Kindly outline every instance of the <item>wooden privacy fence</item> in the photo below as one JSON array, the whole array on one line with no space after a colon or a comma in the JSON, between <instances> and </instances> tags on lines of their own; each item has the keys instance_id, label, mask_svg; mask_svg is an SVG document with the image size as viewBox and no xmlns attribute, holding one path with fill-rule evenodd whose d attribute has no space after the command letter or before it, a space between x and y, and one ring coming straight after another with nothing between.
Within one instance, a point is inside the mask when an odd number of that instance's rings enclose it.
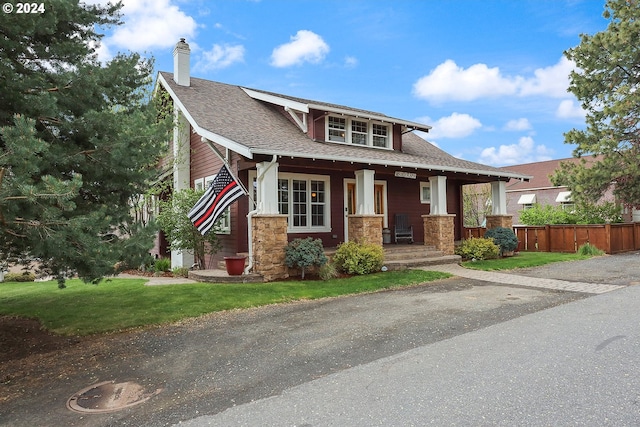
<instances>
[{"instance_id":1,"label":"wooden privacy fence","mask_svg":"<svg viewBox=\"0 0 640 427\"><path fill-rule=\"evenodd\" d=\"M576 252L579 247L586 243L590 244L602 250L608 254L612 254L636 250L640 250L640 223L622 223L620 224L569 225L525 226L515 225L513 229L519 242L518 249L522 251L557 252ZM464 238L484 236L485 228L464 228Z\"/></svg>"}]
</instances>

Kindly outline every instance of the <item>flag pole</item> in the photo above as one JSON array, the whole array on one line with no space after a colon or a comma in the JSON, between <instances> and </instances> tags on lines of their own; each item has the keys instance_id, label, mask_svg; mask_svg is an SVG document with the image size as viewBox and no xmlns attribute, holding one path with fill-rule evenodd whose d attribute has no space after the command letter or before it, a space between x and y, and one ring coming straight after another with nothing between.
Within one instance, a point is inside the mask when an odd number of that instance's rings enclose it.
<instances>
[{"instance_id":1,"label":"flag pole","mask_svg":"<svg viewBox=\"0 0 640 427\"><path fill-rule=\"evenodd\" d=\"M212 141L208 140L206 137L202 136L200 140L204 143L214 152L227 168L232 177L236 180L245 193L249 198L251 202L253 207L255 208L256 204L252 196L252 193L250 193L241 181L241 180L236 177L233 172L227 159L215 146Z\"/></svg>"}]
</instances>

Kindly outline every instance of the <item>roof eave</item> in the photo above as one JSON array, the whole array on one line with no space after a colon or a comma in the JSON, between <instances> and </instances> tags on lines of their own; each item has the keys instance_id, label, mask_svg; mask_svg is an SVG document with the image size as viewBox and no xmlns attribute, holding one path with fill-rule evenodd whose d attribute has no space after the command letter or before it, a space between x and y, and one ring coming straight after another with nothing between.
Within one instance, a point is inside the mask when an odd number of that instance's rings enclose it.
<instances>
[{"instance_id":1,"label":"roof eave","mask_svg":"<svg viewBox=\"0 0 640 427\"><path fill-rule=\"evenodd\" d=\"M195 133L211 141L240 154L245 157L252 159L253 155L250 149L246 146L223 136L210 131L204 128L200 127L168 83L163 76L160 72L158 75L158 80L163 87L170 95L175 105L185 117L192 127Z\"/></svg>"},{"instance_id":2,"label":"roof eave","mask_svg":"<svg viewBox=\"0 0 640 427\"><path fill-rule=\"evenodd\" d=\"M271 155L277 155L283 157L293 157L310 159L315 160L321 160L336 161L352 163L365 163L371 165L400 167L401 168L410 168L422 170L458 173L481 176L486 176L524 180L529 180L531 177L514 173L506 173L495 171L466 169L432 164L428 164L409 162L404 162L392 160L364 159L360 157L337 156L324 154L312 155L302 155L298 153L274 150L267 150L253 149L252 154Z\"/></svg>"}]
</instances>

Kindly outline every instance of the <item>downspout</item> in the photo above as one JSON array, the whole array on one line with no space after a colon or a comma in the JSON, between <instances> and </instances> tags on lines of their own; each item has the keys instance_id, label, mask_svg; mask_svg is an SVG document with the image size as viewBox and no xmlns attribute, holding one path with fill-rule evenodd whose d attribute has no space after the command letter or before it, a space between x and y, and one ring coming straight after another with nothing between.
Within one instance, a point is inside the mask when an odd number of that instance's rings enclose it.
<instances>
[{"instance_id":1,"label":"downspout","mask_svg":"<svg viewBox=\"0 0 640 427\"><path fill-rule=\"evenodd\" d=\"M262 205L256 205L255 209L254 209L247 214L248 222L247 221L248 233L248 244L249 260L248 264L245 268L244 273L245 275L249 273L253 267L254 261L253 251L252 230L252 217L262 210ZM273 157L271 161L267 167L264 172L267 172L275 163L277 159L277 155L273 155ZM259 185L263 178L263 174L261 174L257 179L258 189L261 186Z\"/></svg>"}]
</instances>

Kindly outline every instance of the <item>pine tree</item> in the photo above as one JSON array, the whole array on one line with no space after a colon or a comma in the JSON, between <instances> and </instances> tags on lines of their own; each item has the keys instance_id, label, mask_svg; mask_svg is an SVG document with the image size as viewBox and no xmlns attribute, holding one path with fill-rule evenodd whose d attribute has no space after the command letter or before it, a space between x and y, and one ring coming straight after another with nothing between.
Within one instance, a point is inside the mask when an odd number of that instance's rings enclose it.
<instances>
[{"instance_id":1,"label":"pine tree","mask_svg":"<svg viewBox=\"0 0 640 427\"><path fill-rule=\"evenodd\" d=\"M102 38L95 28L119 24L121 5L94 6L79 4L78 0L48 0L42 14L0 14L0 140L0 258L17 257L38 258L45 272L55 275L63 288L66 274L76 273L86 281L94 281L113 272L115 263L122 260L124 250L134 247L146 251L150 245L150 230L138 230L131 217L130 199L145 192L156 173L155 166L164 146L167 128L150 96L153 62L135 53L120 54L104 65L99 62L95 50Z\"/></svg>"},{"instance_id":2,"label":"pine tree","mask_svg":"<svg viewBox=\"0 0 640 427\"><path fill-rule=\"evenodd\" d=\"M636 0L608 0L603 17L609 20L607 29L594 35L582 35L578 46L567 51L565 55L576 63L578 70L571 74L570 90L580 101L587 114L585 130L572 130L565 135L565 142L577 145L573 156L580 157L590 154L597 155L595 163L562 164L552 179L555 185L568 185L575 201L596 203L608 189L612 188L617 199L629 207L640 207L640 2Z\"/></svg>"}]
</instances>

